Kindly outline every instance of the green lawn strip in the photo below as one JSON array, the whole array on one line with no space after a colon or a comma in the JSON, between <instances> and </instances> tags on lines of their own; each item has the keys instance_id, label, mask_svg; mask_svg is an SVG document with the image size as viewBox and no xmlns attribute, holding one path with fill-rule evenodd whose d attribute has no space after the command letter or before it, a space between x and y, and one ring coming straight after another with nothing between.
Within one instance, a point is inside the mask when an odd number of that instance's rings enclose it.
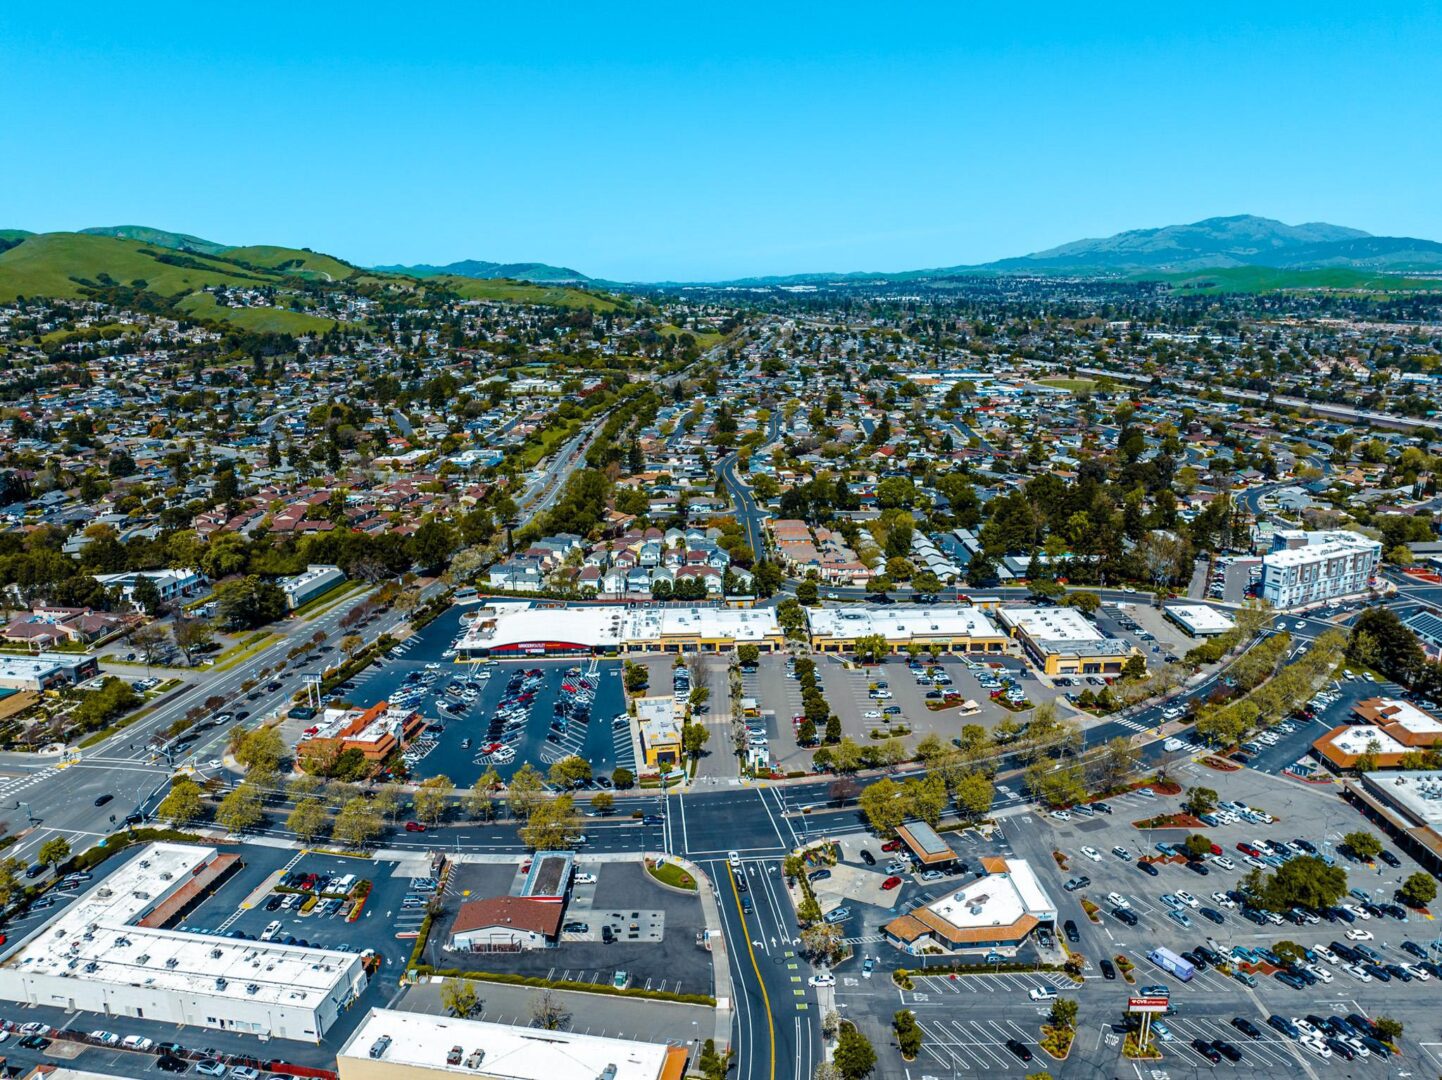
<instances>
[{"instance_id":1,"label":"green lawn strip","mask_svg":"<svg viewBox=\"0 0 1442 1080\"><path fill-rule=\"evenodd\" d=\"M367 582L349 580L339 584L331 589L296 608L291 614L293 618L304 619L321 615L332 608L359 589L367 587Z\"/></svg>"},{"instance_id":2,"label":"green lawn strip","mask_svg":"<svg viewBox=\"0 0 1442 1080\"><path fill-rule=\"evenodd\" d=\"M696 882L691 874L675 863L669 862L659 865L647 864L647 872L658 881L673 888L696 891Z\"/></svg>"},{"instance_id":3,"label":"green lawn strip","mask_svg":"<svg viewBox=\"0 0 1442 1080\"><path fill-rule=\"evenodd\" d=\"M222 653L211 666L211 670L219 672L229 670L273 644L284 639L281 635L270 632L260 632Z\"/></svg>"}]
</instances>

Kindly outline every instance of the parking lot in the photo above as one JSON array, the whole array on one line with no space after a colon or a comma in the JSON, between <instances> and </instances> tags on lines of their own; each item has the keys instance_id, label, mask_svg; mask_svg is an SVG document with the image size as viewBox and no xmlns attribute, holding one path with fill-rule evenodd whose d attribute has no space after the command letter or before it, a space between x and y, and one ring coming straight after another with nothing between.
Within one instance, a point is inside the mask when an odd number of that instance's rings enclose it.
<instances>
[{"instance_id":1,"label":"parking lot","mask_svg":"<svg viewBox=\"0 0 1442 1080\"><path fill-rule=\"evenodd\" d=\"M518 863L459 863L454 869L443 901L444 915L436 920L426 951L426 961L436 967L516 973L570 981L610 985L619 970L626 973L632 986L682 993L711 993L711 954L696 944L697 934L705 928L699 897L667 888L651 879L640 862L588 862L583 859L576 863L577 879L566 907L560 944L554 948L512 952L468 953L447 951L445 947L458 909L466 899L519 895L526 876ZM605 941L603 927L611 929L612 942ZM584 875L596 878L591 882L579 880Z\"/></svg>"},{"instance_id":2,"label":"parking lot","mask_svg":"<svg viewBox=\"0 0 1442 1080\"><path fill-rule=\"evenodd\" d=\"M414 778L445 774L458 786L470 786L490 765L505 779L527 762L544 773L554 761L575 753L591 762L595 775L608 775L620 765L635 771L635 758L629 725L612 722L626 712L620 661L532 659L483 665L454 663L446 654L459 626L459 610L455 608L397 647L385 660L371 666L337 692L337 698L365 707L385 699L419 711L433 723L407 756L407 764Z\"/></svg>"},{"instance_id":3,"label":"parking lot","mask_svg":"<svg viewBox=\"0 0 1442 1080\"><path fill-rule=\"evenodd\" d=\"M1402 920L1366 904L1385 904L1417 865L1381 837L1398 864L1354 862L1338 850L1343 834L1370 826L1328 786L1310 787L1247 770L1224 774L1189 761L1173 774L1185 787L1198 784L1271 815L1273 823L1238 821L1197 829L1141 829L1132 823L1179 810L1182 797L1132 794L1106 800L1112 814L1070 814L1068 821L1028 811L1003 819L1001 831L988 838L972 831L947 836L968 863L991 853L1028 859L1057 904L1061 942L1084 958L1083 983L1074 987L1064 975L1006 974L919 978L913 991L898 991L886 975L899 966L914 972L929 959L904 955L881 940L880 927L897 913L933 898L973 873L928 884L908 874L892 900L877 906L856 878L886 871L860 862L861 848L885 860L879 839L863 835L842 838L843 866L815 885L824 908L848 907L843 926L858 956L837 968L836 1002L877 1043L890 1041L890 1019L899 1003L914 1010L923 1031L922 1058L908 1068L893 1051L879 1055L878 1072L887 1077L990 1071L1032 1072L1050 1062L1036 1045L1048 1005L1029 1000L1028 991L1047 984L1079 999L1079 1033L1064 1075L1118 1075L1126 997L1148 983L1168 986L1173 1010L1158 1030L1165 1060L1152 1067L1168 1073L1238 1067L1258 1071L1300 1070L1317 1079L1343 1066L1349 1075L1382 1076L1391 1070L1379 1056L1324 1059L1266 1024L1268 1017L1390 1016L1404 1023L1401 1068L1435 1070L1442 1064L1442 1046L1435 1035L1435 1011L1442 1003L1442 947L1432 918L1405 908ZM1301 838L1347 870L1353 921L1257 923L1244 918L1232 897L1249 866L1237 845L1279 844ZM1335 963L1316 950L1335 943L1374 950L1382 965L1437 963L1439 975L1410 982L1353 976L1343 955ZM1146 955L1159 945L1179 954L1214 949L1231 963L1256 960L1255 988L1208 964L1185 982L1150 962ZM1155 877L1138 870L1139 859L1198 830L1211 838L1230 867L1213 859L1204 877L1178 861L1157 863ZM1262 953L1282 940L1314 951L1315 982L1295 988L1278 980ZM1224 1040L1237 1049L1243 1060L1214 1065L1190 1046L1191 1039ZM1135 964L1135 985L1126 983L1114 966L1119 955ZM1261 1037L1252 1038L1231 1023L1238 1016L1256 1024ZM1029 1064L1007 1047L1014 1038L1035 1057ZM1099 905L1098 923L1089 921L1081 900ZM1135 926L1111 913L1125 906ZM860 968L869 956L873 972L868 979ZM1054 850L1066 856L1065 870L1052 858Z\"/></svg>"}]
</instances>

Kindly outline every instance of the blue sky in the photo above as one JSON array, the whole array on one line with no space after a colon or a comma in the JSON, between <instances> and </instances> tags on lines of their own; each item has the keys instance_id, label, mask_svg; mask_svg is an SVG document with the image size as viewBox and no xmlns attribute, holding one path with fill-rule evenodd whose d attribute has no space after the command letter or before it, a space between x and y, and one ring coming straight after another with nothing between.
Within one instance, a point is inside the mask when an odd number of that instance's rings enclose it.
<instances>
[{"instance_id":1,"label":"blue sky","mask_svg":"<svg viewBox=\"0 0 1442 1080\"><path fill-rule=\"evenodd\" d=\"M620 280L703 279L801 271L896 270L986 261L1089 236L1240 212L1442 239L1441 4L1052 4L519 4L142 4L12 4L0 6L0 226L48 230L107 224L155 224L225 242L305 245L361 263L541 260Z\"/></svg>"}]
</instances>

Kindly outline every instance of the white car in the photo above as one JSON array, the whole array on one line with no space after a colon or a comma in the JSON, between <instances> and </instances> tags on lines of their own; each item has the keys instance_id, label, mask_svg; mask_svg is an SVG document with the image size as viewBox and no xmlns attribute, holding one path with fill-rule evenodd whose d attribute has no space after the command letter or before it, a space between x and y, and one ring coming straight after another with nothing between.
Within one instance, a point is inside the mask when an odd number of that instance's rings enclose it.
<instances>
[{"instance_id":1,"label":"white car","mask_svg":"<svg viewBox=\"0 0 1442 1080\"><path fill-rule=\"evenodd\" d=\"M1127 908L1131 906L1129 900L1124 896L1115 892L1111 892L1107 894L1107 899L1114 907Z\"/></svg>"},{"instance_id":2,"label":"white car","mask_svg":"<svg viewBox=\"0 0 1442 1080\"><path fill-rule=\"evenodd\" d=\"M1358 919L1365 920L1370 920L1372 915L1356 905L1342 904L1340 908L1348 912Z\"/></svg>"},{"instance_id":3,"label":"white car","mask_svg":"<svg viewBox=\"0 0 1442 1080\"><path fill-rule=\"evenodd\" d=\"M1199 908L1199 901L1195 896L1184 890L1178 889L1175 894L1183 903L1192 908Z\"/></svg>"},{"instance_id":4,"label":"white car","mask_svg":"<svg viewBox=\"0 0 1442 1080\"><path fill-rule=\"evenodd\" d=\"M1314 1035L1303 1035L1299 1041L1302 1046L1317 1056L1328 1060L1333 1056L1333 1052L1325 1043L1320 1036Z\"/></svg>"},{"instance_id":5,"label":"white car","mask_svg":"<svg viewBox=\"0 0 1442 1080\"><path fill-rule=\"evenodd\" d=\"M1323 983L1331 983L1334 977L1328 969L1315 964L1303 965L1306 970Z\"/></svg>"},{"instance_id":6,"label":"white car","mask_svg":"<svg viewBox=\"0 0 1442 1080\"><path fill-rule=\"evenodd\" d=\"M593 884L598 880L594 874L583 872L577 872L574 876L575 882L579 884Z\"/></svg>"},{"instance_id":7,"label":"white car","mask_svg":"<svg viewBox=\"0 0 1442 1080\"><path fill-rule=\"evenodd\" d=\"M1057 1000L1058 994L1054 987L1049 986L1031 988L1028 992L1030 1000L1036 1002L1044 1002Z\"/></svg>"},{"instance_id":8,"label":"white car","mask_svg":"<svg viewBox=\"0 0 1442 1080\"><path fill-rule=\"evenodd\" d=\"M1225 892L1218 891L1210 894L1210 899L1219 905L1226 908L1231 908L1235 907L1235 902L1228 897Z\"/></svg>"},{"instance_id":9,"label":"white car","mask_svg":"<svg viewBox=\"0 0 1442 1080\"><path fill-rule=\"evenodd\" d=\"M120 1036L114 1033L101 1030L89 1032L89 1038L105 1045L117 1045L120 1041Z\"/></svg>"},{"instance_id":10,"label":"white car","mask_svg":"<svg viewBox=\"0 0 1442 1080\"><path fill-rule=\"evenodd\" d=\"M869 719L880 719L883 715L881 711L876 709L865 710L863 714L864 718Z\"/></svg>"},{"instance_id":11,"label":"white car","mask_svg":"<svg viewBox=\"0 0 1442 1080\"><path fill-rule=\"evenodd\" d=\"M1183 741L1177 738L1168 738L1164 743L1164 750L1168 752L1174 752L1183 749L1185 745Z\"/></svg>"},{"instance_id":12,"label":"white car","mask_svg":"<svg viewBox=\"0 0 1442 1080\"><path fill-rule=\"evenodd\" d=\"M727 858L729 866L734 870L740 871L741 865L741 857L737 851L733 850L727 853Z\"/></svg>"},{"instance_id":13,"label":"white car","mask_svg":"<svg viewBox=\"0 0 1442 1080\"><path fill-rule=\"evenodd\" d=\"M1102 855L1096 848L1088 846L1084 846L1080 849L1082 854L1091 860L1098 863L1102 861Z\"/></svg>"},{"instance_id":14,"label":"white car","mask_svg":"<svg viewBox=\"0 0 1442 1080\"><path fill-rule=\"evenodd\" d=\"M1250 855L1243 855L1243 862L1256 868L1264 870L1267 869L1267 865L1259 859Z\"/></svg>"},{"instance_id":15,"label":"white car","mask_svg":"<svg viewBox=\"0 0 1442 1080\"><path fill-rule=\"evenodd\" d=\"M1374 935L1368 930L1356 928L1349 928L1345 933L1346 939L1354 941L1368 941L1373 940Z\"/></svg>"},{"instance_id":16,"label":"white car","mask_svg":"<svg viewBox=\"0 0 1442 1080\"><path fill-rule=\"evenodd\" d=\"M205 767L207 769L213 770L222 768L223 762L219 759L212 759L206 762Z\"/></svg>"},{"instance_id":17,"label":"white car","mask_svg":"<svg viewBox=\"0 0 1442 1080\"><path fill-rule=\"evenodd\" d=\"M1292 1017L1291 1022L1295 1027L1305 1035L1318 1035L1320 1034L1317 1028L1307 1020L1296 1017Z\"/></svg>"},{"instance_id":18,"label":"white car","mask_svg":"<svg viewBox=\"0 0 1442 1080\"><path fill-rule=\"evenodd\" d=\"M1351 964L1343 966L1342 970L1346 971L1350 975L1360 981L1366 983L1373 981L1373 977L1359 965Z\"/></svg>"},{"instance_id":19,"label":"white car","mask_svg":"<svg viewBox=\"0 0 1442 1080\"><path fill-rule=\"evenodd\" d=\"M1230 870L1235 869L1235 863L1229 857L1222 855L1215 855L1210 858L1213 863L1225 869Z\"/></svg>"},{"instance_id":20,"label":"white car","mask_svg":"<svg viewBox=\"0 0 1442 1080\"><path fill-rule=\"evenodd\" d=\"M1313 952L1327 962L1334 964L1340 964L1339 958L1328 947L1321 945L1317 945L1312 948Z\"/></svg>"},{"instance_id":21,"label":"white car","mask_svg":"<svg viewBox=\"0 0 1442 1080\"><path fill-rule=\"evenodd\" d=\"M1132 857L1131 853L1125 848L1121 846L1117 846L1112 849L1112 854L1123 861L1130 861Z\"/></svg>"},{"instance_id":22,"label":"white car","mask_svg":"<svg viewBox=\"0 0 1442 1080\"><path fill-rule=\"evenodd\" d=\"M1054 810L1050 813L1054 819L1064 821L1069 821L1071 817L1069 813L1063 810Z\"/></svg>"},{"instance_id":23,"label":"white car","mask_svg":"<svg viewBox=\"0 0 1442 1080\"><path fill-rule=\"evenodd\" d=\"M128 1035L122 1041L122 1045L127 1049L140 1052L145 1052L154 1047L154 1041L146 1037L134 1035Z\"/></svg>"},{"instance_id":24,"label":"white car","mask_svg":"<svg viewBox=\"0 0 1442 1080\"><path fill-rule=\"evenodd\" d=\"M808 981L809 985L813 987L830 987L836 985L836 980L833 974L818 974L810 977Z\"/></svg>"},{"instance_id":25,"label":"white car","mask_svg":"<svg viewBox=\"0 0 1442 1080\"><path fill-rule=\"evenodd\" d=\"M1411 975L1419 981L1429 981L1431 976L1427 971L1414 964L1407 963L1403 963L1399 965Z\"/></svg>"}]
</instances>

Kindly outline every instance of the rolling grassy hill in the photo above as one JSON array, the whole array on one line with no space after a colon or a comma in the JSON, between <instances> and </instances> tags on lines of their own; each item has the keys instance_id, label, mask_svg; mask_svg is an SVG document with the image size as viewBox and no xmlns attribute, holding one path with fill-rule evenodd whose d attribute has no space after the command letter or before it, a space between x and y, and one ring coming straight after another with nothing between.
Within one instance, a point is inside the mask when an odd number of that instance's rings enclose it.
<instances>
[{"instance_id":1,"label":"rolling grassy hill","mask_svg":"<svg viewBox=\"0 0 1442 1080\"><path fill-rule=\"evenodd\" d=\"M346 280L360 273L358 268L331 256L303 250L269 245L228 248L223 257L242 263L300 277L337 282Z\"/></svg>"},{"instance_id":2,"label":"rolling grassy hill","mask_svg":"<svg viewBox=\"0 0 1442 1080\"><path fill-rule=\"evenodd\" d=\"M227 246L192 235L144 226L127 226L92 227L79 230L82 234L133 240L159 247L215 255L222 254L227 250Z\"/></svg>"},{"instance_id":3,"label":"rolling grassy hill","mask_svg":"<svg viewBox=\"0 0 1442 1080\"><path fill-rule=\"evenodd\" d=\"M615 310L622 305L615 299L574 287L545 286L508 280L485 280L445 275L422 279L424 284L441 286L457 295L471 299L494 300L525 304L541 304L577 308L587 307L599 311Z\"/></svg>"},{"instance_id":4,"label":"rolling grassy hill","mask_svg":"<svg viewBox=\"0 0 1442 1080\"><path fill-rule=\"evenodd\" d=\"M219 305L212 294L198 291L186 297L176 306L197 318L227 323L245 329L260 332L287 333L297 335L326 332L336 325L333 320L298 312L268 307L232 308Z\"/></svg>"},{"instance_id":5,"label":"rolling grassy hill","mask_svg":"<svg viewBox=\"0 0 1442 1080\"><path fill-rule=\"evenodd\" d=\"M232 264L162 249L123 239L75 233L50 233L35 235L0 253L0 300L10 300L20 295L74 298L81 296L81 285L134 284L141 281L150 292L171 296L211 285L248 286L277 282L278 275L252 273ZM165 258L195 265L176 265Z\"/></svg>"}]
</instances>

